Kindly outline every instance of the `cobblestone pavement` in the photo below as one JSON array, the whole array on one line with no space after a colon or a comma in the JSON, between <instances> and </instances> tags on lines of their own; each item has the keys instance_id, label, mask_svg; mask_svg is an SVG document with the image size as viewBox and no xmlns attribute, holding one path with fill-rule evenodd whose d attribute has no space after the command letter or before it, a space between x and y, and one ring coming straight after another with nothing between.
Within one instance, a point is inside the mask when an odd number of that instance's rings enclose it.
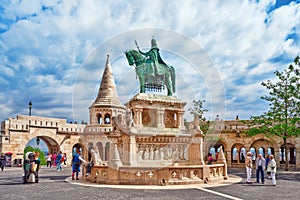
<instances>
[{"instance_id":1,"label":"cobblestone pavement","mask_svg":"<svg viewBox=\"0 0 300 200\"><path fill-rule=\"evenodd\" d=\"M290 172L285 172L281 171L278 173L277 186L271 186L271 180L267 179L264 185L255 183L251 185L245 184L245 169L229 169L229 174L237 175L242 178L242 181L234 184L218 187L215 186L203 188L203 187L184 189L164 189L162 185L162 189L126 189L80 186L82 185L75 185L65 181L70 175L71 167L64 167L64 171L58 173L55 168L42 168L39 175L40 175L39 183L33 184L22 184L22 168L7 168L2 172L0 172L0 199L10 200L11 199L31 199L31 200L44 198L57 200L62 199L66 200L70 199L74 200L79 199L104 199L117 200L128 199L132 200L141 199L145 200L170 199L174 200L185 199L253 199L257 200L280 199L299 199L300 193L300 171ZM255 174L253 174L253 182L254 180Z\"/></svg>"}]
</instances>

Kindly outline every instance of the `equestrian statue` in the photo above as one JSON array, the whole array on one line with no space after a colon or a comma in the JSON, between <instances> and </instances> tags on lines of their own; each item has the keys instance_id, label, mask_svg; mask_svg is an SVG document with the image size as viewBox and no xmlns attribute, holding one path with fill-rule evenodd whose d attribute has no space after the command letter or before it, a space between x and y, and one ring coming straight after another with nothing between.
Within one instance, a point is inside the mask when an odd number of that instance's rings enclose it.
<instances>
[{"instance_id":1,"label":"equestrian statue","mask_svg":"<svg viewBox=\"0 0 300 200\"><path fill-rule=\"evenodd\" d=\"M165 63L162 59L160 55L158 46L154 37L151 41L151 49L147 52L142 52L139 48L137 42L135 41L138 50L130 50L125 52L126 57L130 66L135 66L137 76L138 76L140 84L140 93L145 93L146 90L159 92L166 88L167 88L167 95L170 96L175 92L175 72L174 68L170 65Z\"/></svg>"}]
</instances>

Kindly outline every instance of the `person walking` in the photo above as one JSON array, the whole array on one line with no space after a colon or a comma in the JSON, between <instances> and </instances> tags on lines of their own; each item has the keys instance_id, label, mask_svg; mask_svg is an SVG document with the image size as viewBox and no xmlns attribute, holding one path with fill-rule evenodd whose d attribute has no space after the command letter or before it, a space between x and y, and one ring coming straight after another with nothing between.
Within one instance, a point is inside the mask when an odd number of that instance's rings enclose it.
<instances>
[{"instance_id":1,"label":"person walking","mask_svg":"<svg viewBox=\"0 0 300 200\"><path fill-rule=\"evenodd\" d=\"M76 154L73 156L72 163L72 180L74 180L75 179L74 175L76 175L76 181L77 180L79 180L78 176L80 171L80 166L82 162L85 163L87 162L81 157L80 152L77 148L76 150Z\"/></svg>"},{"instance_id":2,"label":"person walking","mask_svg":"<svg viewBox=\"0 0 300 200\"><path fill-rule=\"evenodd\" d=\"M54 154L52 156L52 162L54 167L56 167L56 163L57 155L55 151Z\"/></svg>"},{"instance_id":3,"label":"person walking","mask_svg":"<svg viewBox=\"0 0 300 200\"><path fill-rule=\"evenodd\" d=\"M265 160L266 160L266 169L265 169L267 173L267 178L270 179L271 179L271 173L268 167L268 164L270 160L269 156L268 154Z\"/></svg>"},{"instance_id":4,"label":"person walking","mask_svg":"<svg viewBox=\"0 0 300 200\"><path fill-rule=\"evenodd\" d=\"M67 154L65 153L64 153L63 158L64 158L63 163L64 161L64 165L66 165L67 158Z\"/></svg>"},{"instance_id":5,"label":"person walking","mask_svg":"<svg viewBox=\"0 0 300 200\"><path fill-rule=\"evenodd\" d=\"M275 178L276 172L276 162L273 155L269 155L270 160L268 164L267 168L270 168L268 169L271 173L272 185L275 186L276 186L276 176Z\"/></svg>"},{"instance_id":6,"label":"person walking","mask_svg":"<svg viewBox=\"0 0 300 200\"><path fill-rule=\"evenodd\" d=\"M46 158L47 163L47 167L50 167L51 169L52 165L52 156L49 152Z\"/></svg>"},{"instance_id":7,"label":"person walking","mask_svg":"<svg viewBox=\"0 0 300 200\"><path fill-rule=\"evenodd\" d=\"M261 173L261 182L263 185L265 180L264 177L264 170L266 166L266 161L262 156L262 154L258 154L258 156L255 162L256 168L256 183L259 183L260 175Z\"/></svg>"},{"instance_id":8,"label":"person walking","mask_svg":"<svg viewBox=\"0 0 300 200\"><path fill-rule=\"evenodd\" d=\"M252 166L252 154L251 152L247 152L246 157L247 155L245 162L246 171L247 175L246 183L248 184L252 184L251 178Z\"/></svg>"},{"instance_id":9,"label":"person walking","mask_svg":"<svg viewBox=\"0 0 300 200\"><path fill-rule=\"evenodd\" d=\"M1 171L3 171L6 164L6 157L3 152L2 154L1 152L0 159L0 165Z\"/></svg>"},{"instance_id":10,"label":"person walking","mask_svg":"<svg viewBox=\"0 0 300 200\"><path fill-rule=\"evenodd\" d=\"M63 155L61 151L58 153L58 154L56 159L57 171L62 171L62 167Z\"/></svg>"}]
</instances>

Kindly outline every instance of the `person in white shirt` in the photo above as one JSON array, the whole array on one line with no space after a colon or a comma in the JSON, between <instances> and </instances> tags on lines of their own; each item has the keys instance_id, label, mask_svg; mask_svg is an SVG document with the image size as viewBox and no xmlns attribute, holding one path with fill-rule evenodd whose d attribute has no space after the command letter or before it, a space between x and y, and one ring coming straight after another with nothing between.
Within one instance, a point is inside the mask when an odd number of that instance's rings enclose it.
<instances>
[{"instance_id":1,"label":"person in white shirt","mask_svg":"<svg viewBox=\"0 0 300 200\"><path fill-rule=\"evenodd\" d=\"M260 175L261 173L261 182L263 185L265 180L264 177L264 170L266 166L266 161L263 157L262 154L258 154L258 156L255 163L256 165L256 183L259 183Z\"/></svg>"}]
</instances>

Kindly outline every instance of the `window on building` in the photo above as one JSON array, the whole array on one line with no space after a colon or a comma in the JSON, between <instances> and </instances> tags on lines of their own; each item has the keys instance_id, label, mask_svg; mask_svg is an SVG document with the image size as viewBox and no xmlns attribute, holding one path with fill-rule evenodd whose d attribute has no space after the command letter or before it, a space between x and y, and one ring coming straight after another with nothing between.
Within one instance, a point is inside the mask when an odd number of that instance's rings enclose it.
<instances>
[{"instance_id":1,"label":"window on building","mask_svg":"<svg viewBox=\"0 0 300 200\"><path fill-rule=\"evenodd\" d=\"M105 114L104 123L106 124L110 124L111 118L110 114L106 113L108 114Z\"/></svg>"},{"instance_id":2,"label":"window on building","mask_svg":"<svg viewBox=\"0 0 300 200\"><path fill-rule=\"evenodd\" d=\"M98 124L102 124L102 115L101 114L97 114L97 118Z\"/></svg>"}]
</instances>

